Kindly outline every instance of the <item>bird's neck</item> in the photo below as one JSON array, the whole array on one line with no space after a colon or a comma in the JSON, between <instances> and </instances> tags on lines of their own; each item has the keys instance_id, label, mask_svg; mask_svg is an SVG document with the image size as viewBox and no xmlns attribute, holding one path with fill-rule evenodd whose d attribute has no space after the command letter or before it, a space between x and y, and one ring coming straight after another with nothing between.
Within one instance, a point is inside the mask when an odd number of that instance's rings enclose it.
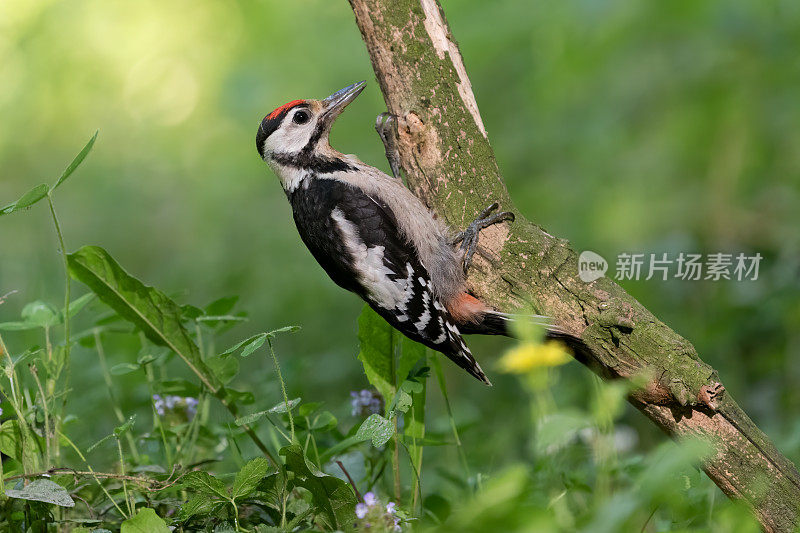
<instances>
[{"instance_id":1,"label":"bird's neck","mask_svg":"<svg viewBox=\"0 0 800 533\"><path fill-rule=\"evenodd\" d=\"M294 192L304 179L311 179L324 178L337 173L355 171L361 163L355 156L343 154L326 144L310 152L303 150L294 153L278 152L272 153L268 158L268 163L278 177L284 189L288 193Z\"/></svg>"}]
</instances>

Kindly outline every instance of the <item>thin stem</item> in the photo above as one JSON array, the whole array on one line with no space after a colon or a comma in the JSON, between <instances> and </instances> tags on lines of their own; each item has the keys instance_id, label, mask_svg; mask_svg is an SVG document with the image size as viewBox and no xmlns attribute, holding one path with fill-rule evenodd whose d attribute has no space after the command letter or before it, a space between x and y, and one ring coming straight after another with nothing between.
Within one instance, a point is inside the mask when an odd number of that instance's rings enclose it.
<instances>
[{"instance_id":1,"label":"thin stem","mask_svg":"<svg viewBox=\"0 0 800 533\"><path fill-rule=\"evenodd\" d=\"M120 464L120 472L122 476L125 476L125 467L121 443L121 441L117 436L115 439L117 446ZM127 486L127 482L123 477L122 481L124 494L125 495L126 505L130 515L132 516L133 512Z\"/></svg>"},{"instance_id":2,"label":"thin stem","mask_svg":"<svg viewBox=\"0 0 800 533\"><path fill-rule=\"evenodd\" d=\"M271 338L268 335L267 340L270 353L275 366L281 387L281 389L289 419L290 427L291 442L295 443L295 431L292 412L290 407L285 385L276 354L273 347Z\"/></svg>"},{"instance_id":3,"label":"thin stem","mask_svg":"<svg viewBox=\"0 0 800 533\"><path fill-rule=\"evenodd\" d=\"M120 404L114 390L113 382L109 371L99 330L95 329L93 333L96 347L104 380L111 400L111 405L116 417L120 424L124 424L126 419L121 409ZM130 448L134 460L138 463L140 459L134 437L130 432L126 432L126 439Z\"/></svg>"},{"instance_id":4,"label":"thin stem","mask_svg":"<svg viewBox=\"0 0 800 533\"><path fill-rule=\"evenodd\" d=\"M400 475L399 452L398 415L395 413L393 417L394 433L393 443L394 447L392 457L392 466L394 481L394 488L395 500L399 502L401 498L402 489ZM392 383L396 392L399 386L397 374L397 338L393 330L390 330L391 351L390 356L390 370ZM387 409L388 407L388 398L387 400Z\"/></svg>"},{"instance_id":5,"label":"thin stem","mask_svg":"<svg viewBox=\"0 0 800 533\"><path fill-rule=\"evenodd\" d=\"M437 379L437 382L442 393L451 428L462 466L466 475L466 478L469 479L470 473L466 456L458 431L447 391L445 378L439 358L439 354L434 353L431 359Z\"/></svg>"},{"instance_id":6,"label":"thin stem","mask_svg":"<svg viewBox=\"0 0 800 533\"><path fill-rule=\"evenodd\" d=\"M29 368L39 391L41 398L44 417L44 436L46 453L45 462L45 469L50 467L51 452L50 443L51 435L49 417L49 411L47 403L47 398L38 375L38 371L35 364L30 364Z\"/></svg>"},{"instance_id":7,"label":"thin stem","mask_svg":"<svg viewBox=\"0 0 800 533\"><path fill-rule=\"evenodd\" d=\"M66 249L60 224L54 206L51 190L48 194L48 203L57 235L64 268L65 289L64 304L64 356L63 367L66 372L63 390L64 390L64 396L62 400L62 413L66 404L71 374L70 355L70 313L69 306L71 295L71 284ZM60 453L58 439L55 439L55 454L57 458L60 457ZM60 427L60 422L61 416L56 416L56 425Z\"/></svg>"},{"instance_id":8,"label":"thin stem","mask_svg":"<svg viewBox=\"0 0 800 533\"><path fill-rule=\"evenodd\" d=\"M150 401L154 422L157 426L159 430L164 450L165 458L171 469L174 465L174 462L169 444L168 443L161 419L153 404L154 386L154 380L153 371L150 364L144 366L146 378L147 379L150 393Z\"/></svg>"},{"instance_id":9,"label":"thin stem","mask_svg":"<svg viewBox=\"0 0 800 533\"><path fill-rule=\"evenodd\" d=\"M130 518L119 506L99 480L97 476L81 451L65 434L58 430L58 435L65 440L81 459L98 485L123 518Z\"/></svg>"}]
</instances>

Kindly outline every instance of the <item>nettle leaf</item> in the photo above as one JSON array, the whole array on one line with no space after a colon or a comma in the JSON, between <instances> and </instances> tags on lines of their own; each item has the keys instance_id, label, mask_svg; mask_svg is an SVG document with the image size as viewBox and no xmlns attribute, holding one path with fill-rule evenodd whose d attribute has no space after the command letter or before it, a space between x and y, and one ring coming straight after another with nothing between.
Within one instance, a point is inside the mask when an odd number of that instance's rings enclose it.
<instances>
[{"instance_id":1,"label":"nettle leaf","mask_svg":"<svg viewBox=\"0 0 800 533\"><path fill-rule=\"evenodd\" d=\"M82 149L75 157L49 191L55 190L58 187L74 172L87 156L93 147L99 133L98 129Z\"/></svg>"},{"instance_id":2,"label":"nettle leaf","mask_svg":"<svg viewBox=\"0 0 800 533\"><path fill-rule=\"evenodd\" d=\"M270 468L270 464L264 457L258 457L246 463L237 474L232 489L232 497L235 499L247 497L255 491L261 481L267 474Z\"/></svg>"},{"instance_id":3,"label":"nettle leaf","mask_svg":"<svg viewBox=\"0 0 800 533\"><path fill-rule=\"evenodd\" d=\"M185 521L195 516L204 516L214 514L227 503L210 497L206 494L194 494L185 504L181 505L177 518L178 521Z\"/></svg>"},{"instance_id":4,"label":"nettle leaf","mask_svg":"<svg viewBox=\"0 0 800 533\"><path fill-rule=\"evenodd\" d=\"M372 414L361 425L355 435L358 440L371 440L374 447L382 447L394 435L394 426L392 421L378 414Z\"/></svg>"},{"instance_id":5,"label":"nettle leaf","mask_svg":"<svg viewBox=\"0 0 800 533\"><path fill-rule=\"evenodd\" d=\"M212 391L218 389L218 383L201 358L199 350L181 321L181 308L161 291L146 285L130 275L102 248L91 246L86 246L67 256L70 273L73 277L87 285L100 299L125 319L140 328L151 341L160 346L166 346L181 357L190 368Z\"/></svg>"},{"instance_id":6,"label":"nettle leaf","mask_svg":"<svg viewBox=\"0 0 800 533\"><path fill-rule=\"evenodd\" d=\"M48 193L50 189L47 184L39 184L22 195L17 201L2 208L0 208L0 217L31 206L43 199Z\"/></svg>"},{"instance_id":7,"label":"nettle leaf","mask_svg":"<svg viewBox=\"0 0 800 533\"><path fill-rule=\"evenodd\" d=\"M356 498L350 486L341 479L327 475L317 470L306 458L301 447L295 444L281 449L280 454L286 457L286 467L295 474L294 483L305 488L311 493L314 505L324 513L319 517L327 520L330 529L344 528L351 521L355 511Z\"/></svg>"},{"instance_id":8,"label":"nettle leaf","mask_svg":"<svg viewBox=\"0 0 800 533\"><path fill-rule=\"evenodd\" d=\"M205 471L192 471L182 478L182 483L186 486L196 491L216 498L220 498L226 501L230 501L230 496L223 482Z\"/></svg>"},{"instance_id":9,"label":"nettle leaf","mask_svg":"<svg viewBox=\"0 0 800 533\"><path fill-rule=\"evenodd\" d=\"M157 516L154 510L150 508L141 508L135 516L124 521L121 525L121 533L171 533L164 520Z\"/></svg>"},{"instance_id":10,"label":"nettle leaf","mask_svg":"<svg viewBox=\"0 0 800 533\"><path fill-rule=\"evenodd\" d=\"M47 479L36 479L28 485L19 490L10 489L5 491L8 497L33 501L38 501L52 504L64 507L74 507L75 503L67 491L63 487L52 481Z\"/></svg>"}]
</instances>

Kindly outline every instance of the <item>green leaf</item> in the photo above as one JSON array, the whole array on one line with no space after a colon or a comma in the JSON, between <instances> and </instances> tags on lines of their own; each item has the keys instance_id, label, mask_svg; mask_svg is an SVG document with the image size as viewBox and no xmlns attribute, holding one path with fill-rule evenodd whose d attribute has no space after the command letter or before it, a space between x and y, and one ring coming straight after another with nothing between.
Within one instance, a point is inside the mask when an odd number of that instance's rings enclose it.
<instances>
[{"instance_id":1,"label":"green leaf","mask_svg":"<svg viewBox=\"0 0 800 533\"><path fill-rule=\"evenodd\" d=\"M535 436L535 444L537 452L542 453L551 454L564 446L577 436L578 432L583 429L592 425L591 419L586 415L576 410L565 410L550 414L540 419L537 424Z\"/></svg>"},{"instance_id":2,"label":"green leaf","mask_svg":"<svg viewBox=\"0 0 800 533\"><path fill-rule=\"evenodd\" d=\"M264 410L241 417L235 419L234 423L238 426L249 425L262 418L268 414L269 410Z\"/></svg>"},{"instance_id":3,"label":"green leaf","mask_svg":"<svg viewBox=\"0 0 800 533\"><path fill-rule=\"evenodd\" d=\"M401 346L401 350L397 367L397 376L401 382L406 380L419 361L426 356L426 347L402 335ZM419 392L418 390L407 392Z\"/></svg>"},{"instance_id":4,"label":"green leaf","mask_svg":"<svg viewBox=\"0 0 800 533\"><path fill-rule=\"evenodd\" d=\"M235 305L239 301L239 296L229 296L227 297L223 297L215 300L206 306L203 314L207 316L224 315L230 315Z\"/></svg>"},{"instance_id":5,"label":"green leaf","mask_svg":"<svg viewBox=\"0 0 800 533\"><path fill-rule=\"evenodd\" d=\"M96 295L92 293L88 293L70 302L69 307L69 314L70 318L74 316L81 310L89 303L96 298ZM63 316L65 313L63 309L61 313L62 315L61 322L63 322Z\"/></svg>"},{"instance_id":6,"label":"green leaf","mask_svg":"<svg viewBox=\"0 0 800 533\"><path fill-rule=\"evenodd\" d=\"M29 207L41 200L47 195L50 190L48 184L40 184L23 194L17 201L2 208L0 208L0 216L6 215L27 207Z\"/></svg>"},{"instance_id":7,"label":"green leaf","mask_svg":"<svg viewBox=\"0 0 800 533\"><path fill-rule=\"evenodd\" d=\"M373 446L380 447L384 445L394 435L394 426L391 420L385 418L378 414L372 414L361 425L356 433L356 438L363 440L367 440L371 439Z\"/></svg>"},{"instance_id":8,"label":"green leaf","mask_svg":"<svg viewBox=\"0 0 800 533\"><path fill-rule=\"evenodd\" d=\"M238 359L229 357L215 356L208 358L205 362L215 377L223 384L227 384L238 374L240 367Z\"/></svg>"},{"instance_id":9,"label":"green leaf","mask_svg":"<svg viewBox=\"0 0 800 533\"><path fill-rule=\"evenodd\" d=\"M198 492L228 501L231 499L225 486L219 479L204 471L192 471L182 478L182 484Z\"/></svg>"},{"instance_id":10,"label":"green leaf","mask_svg":"<svg viewBox=\"0 0 800 533\"><path fill-rule=\"evenodd\" d=\"M327 475L319 471L306 459L300 446L295 444L281 449L280 454L286 457L286 465L295 475L295 483L305 488L311 493L314 505L325 514L319 518L327 518L329 529L345 528L352 521L357 501L351 487L345 482L338 478Z\"/></svg>"},{"instance_id":11,"label":"green leaf","mask_svg":"<svg viewBox=\"0 0 800 533\"><path fill-rule=\"evenodd\" d=\"M239 404L237 403L248 405L254 403L255 399L254 394L248 391L240 391L230 388L225 388L225 399L232 404Z\"/></svg>"},{"instance_id":12,"label":"green leaf","mask_svg":"<svg viewBox=\"0 0 800 533\"><path fill-rule=\"evenodd\" d=\"M159 290L145 285L130 275L101 247L86 246L67 256L71 275L88 286L100 299L125 319L139 327L151 341L158 345L167 347L180 356L189 367L212 392L219 390L219 384L202 360L198 348L181 322L181 308Z\"/></svg>"},{"instance_id":13,"label":"green leaf","mask_svg":"<svg viewBox=\"0 0 800 533\"><path fill-rule=\"evenodd\" d=\"M337 419L330 411L323 411L312 418L308 430L317 431L329 431L336 427L338 423Z\"/></svg>"},{"instance_id":14,"label":"green leaf","mask_svg":"<svg viewBox=\"0 0 800 533\"><path fill-rule=\"evenodd\" d=\"M33 324L21 321L14 321L8 322L0 323L0 331L23 331L35 329L40 326Z\"/></svg>"},{"instance_id":15,"label":"green leaf","mask_svg":"<svg viewBox=\"0 0 800 533\"><path fill-rule=\"evenodd\" d=\"M39 437L30 430L27 426L21 431L17 420L6 420L0 427L0 451L8 456L13 458L20 462L27 463L33 470L38 470L40 453L43 452ZM25 431L25 438L23 439L22 431Z\"/></svg>"},{"instance_id":16,"label":"green leaf","mask_svg":"<svg viewBox=\"0 0 800 533\"><path fill-rule=\"evenodd\" d=\"M129 418L126 422L119 426L114 429L114 436L119 438L129 431L133 426L135 422L136 415Z\"/></svg>"},{"instance_id":17,"label":"green leaf","mask_svg":"<svg viewBox=\"0 0 800 533\"><path fill-rule=\"evenodd\" d=\"M360 352L358 357L362 363L368 380L386 400L394 397L395 391L392 370L393 345L392 340L394 330L389 324L369 307L365 305L358 319L358 335L360 346Z\"/></svg>"},{"instance_id":18,"label":"green leaf","mask_svg":"<svg viewBox=\"0 0 800 533\"><path fill-rule=\"evenodd\" d=\"M269 409L268 412L273 413L287 413L287 406L286 402L280 402ZM289 410L293 410L301 401L299 397L288 401L288 406Z\"/></svg>"},{"instance_id":19,"label":"green leaf","mask_svg":"<svg viewBox=\"0 0 800 533\"><path fill-rule=\"evenodd\" d=\"M157 516L154 510L149 508L141 508L135 516L124 521L121 525L121 533L172 533L163 520Z\"/></svg>"},{"instance_id":20,"label":"green leaf","mask_svg":"<svg viewBox=\"0 0 800 533\"><path fill-rule=\"evenodd\" d=\"M92 137L67 167L57 181L52 187L50 191L54 190L62 184L78 167L80 165L91 150L95 142L99 132L99 130L97 130Z\"/></svg>"},{"instance_id":21,"label":"green leaf","mask_svg":"<svg viewBox=\"0 0 800 533\"><path fill-rule=\"evenodd\" d=\"M266 336L274 337L278 334L285 333L292 333L298 331L300 328L300 326L285 326L269 332Z\"/></svg>"},{"instance_id":22,"label":"green leaf","mask_svg":"<svg viewBox=\"0 0 800 533\"><path fill-rule=\"evenodd\" d=\"M38 501L52 504L64 507L74 507L75 503L68 493L63 487L48 479L36 479L26 486L19 490L10 489L5 491L8 497L33 501Z\"/></svg>"},{"instance_id":23,"label":"green leaf","mask_svg":"<svg viewBox=\"0 0 800 533\"><path fill-rule=\"evenodd\" d=\"M120 363L115 365L110 368L110 375L124 375L138 370L141 368L139 364L129 363Z\"/></svg>"},{"instance_id":24,"label":"green leaf","mask_svg":"<svg viewBox=\"0 0 800 533\"><path fill-rule=\"evenodd\" d=\"M38 300L27 304L23 307L21 315L25 323L31 324L40 327L48 327L56 324L59 322L57 309L51 305Z\"/></svg>"},{"instance_id":25,"label":"green leaf","mask_svg":"<svg viewBox=\"0 0 800 533\"><path fill-rule=\"evenodd\" d=\"M235 499L246 497L254 492L261 481L267 474L270 468L270 463L263 457L258 457L245 464L237 474L232 489L232 497Z\"/></svg>"},{"instance_id":26,"label":"green leaf","mask_svg":"<svg viewBox=\"0 0 800 533\"><path fill-rule=\"evenodd\" d=\"M211 498L206 494L195 494L184 504L180 506L180 509L177 518L178 521L185 521L194 516L203 516L212 514L218 511L222 506L226 505L226 502Z\"/></svg>"},{"instance_id":27,"label":"green leaf","mask_svg":"<svg viewBox=\"0 0 800 533\"><path fill-rule=\"evenodd\" d=\"M230 355L241 349L242 349L241 357L246 357L250 355L263 345L267 338L268 333L259 333L240 342L221 353L220 356L225 356Z\"/></svg>"}]
</instances>

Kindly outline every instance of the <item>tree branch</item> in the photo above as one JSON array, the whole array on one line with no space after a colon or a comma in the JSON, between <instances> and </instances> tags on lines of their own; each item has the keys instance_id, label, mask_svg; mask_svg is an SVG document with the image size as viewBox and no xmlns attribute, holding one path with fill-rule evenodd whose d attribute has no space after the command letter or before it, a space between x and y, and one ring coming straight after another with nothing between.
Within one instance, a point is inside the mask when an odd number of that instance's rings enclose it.
<instances>
[{"instance_id":1,"label":"tree branch","mask_svg":"<svg viewBox=\"0 0 800 533\"><path fill-rule=\"evenodd\" d=\"M475 295L498 308L508 310L532 306L539 312L554 317L559 325L582 341L575 357L605 379L630 378L642 375L655 376L646 386L631 393L629 401L668 434L676 438L697 436L712 442L715 449L702 468L727 495L747 502L766 531L793 531L797 523L800 498L800 474L751 421L720 383L716 371L699 358L693 345L665 325L608 277L584 284L577 275L577 255L565 240L556 238L521 216L509 197L486 134L458 47L436 0L349 0L368 51L389 111L397 117L399 151L410 188L453 228L461 228L493 200L517 214L516 222L492 226L481 233L480 244L484 256L476 255L468 282Z\"/></svg>"}]
</instances>

